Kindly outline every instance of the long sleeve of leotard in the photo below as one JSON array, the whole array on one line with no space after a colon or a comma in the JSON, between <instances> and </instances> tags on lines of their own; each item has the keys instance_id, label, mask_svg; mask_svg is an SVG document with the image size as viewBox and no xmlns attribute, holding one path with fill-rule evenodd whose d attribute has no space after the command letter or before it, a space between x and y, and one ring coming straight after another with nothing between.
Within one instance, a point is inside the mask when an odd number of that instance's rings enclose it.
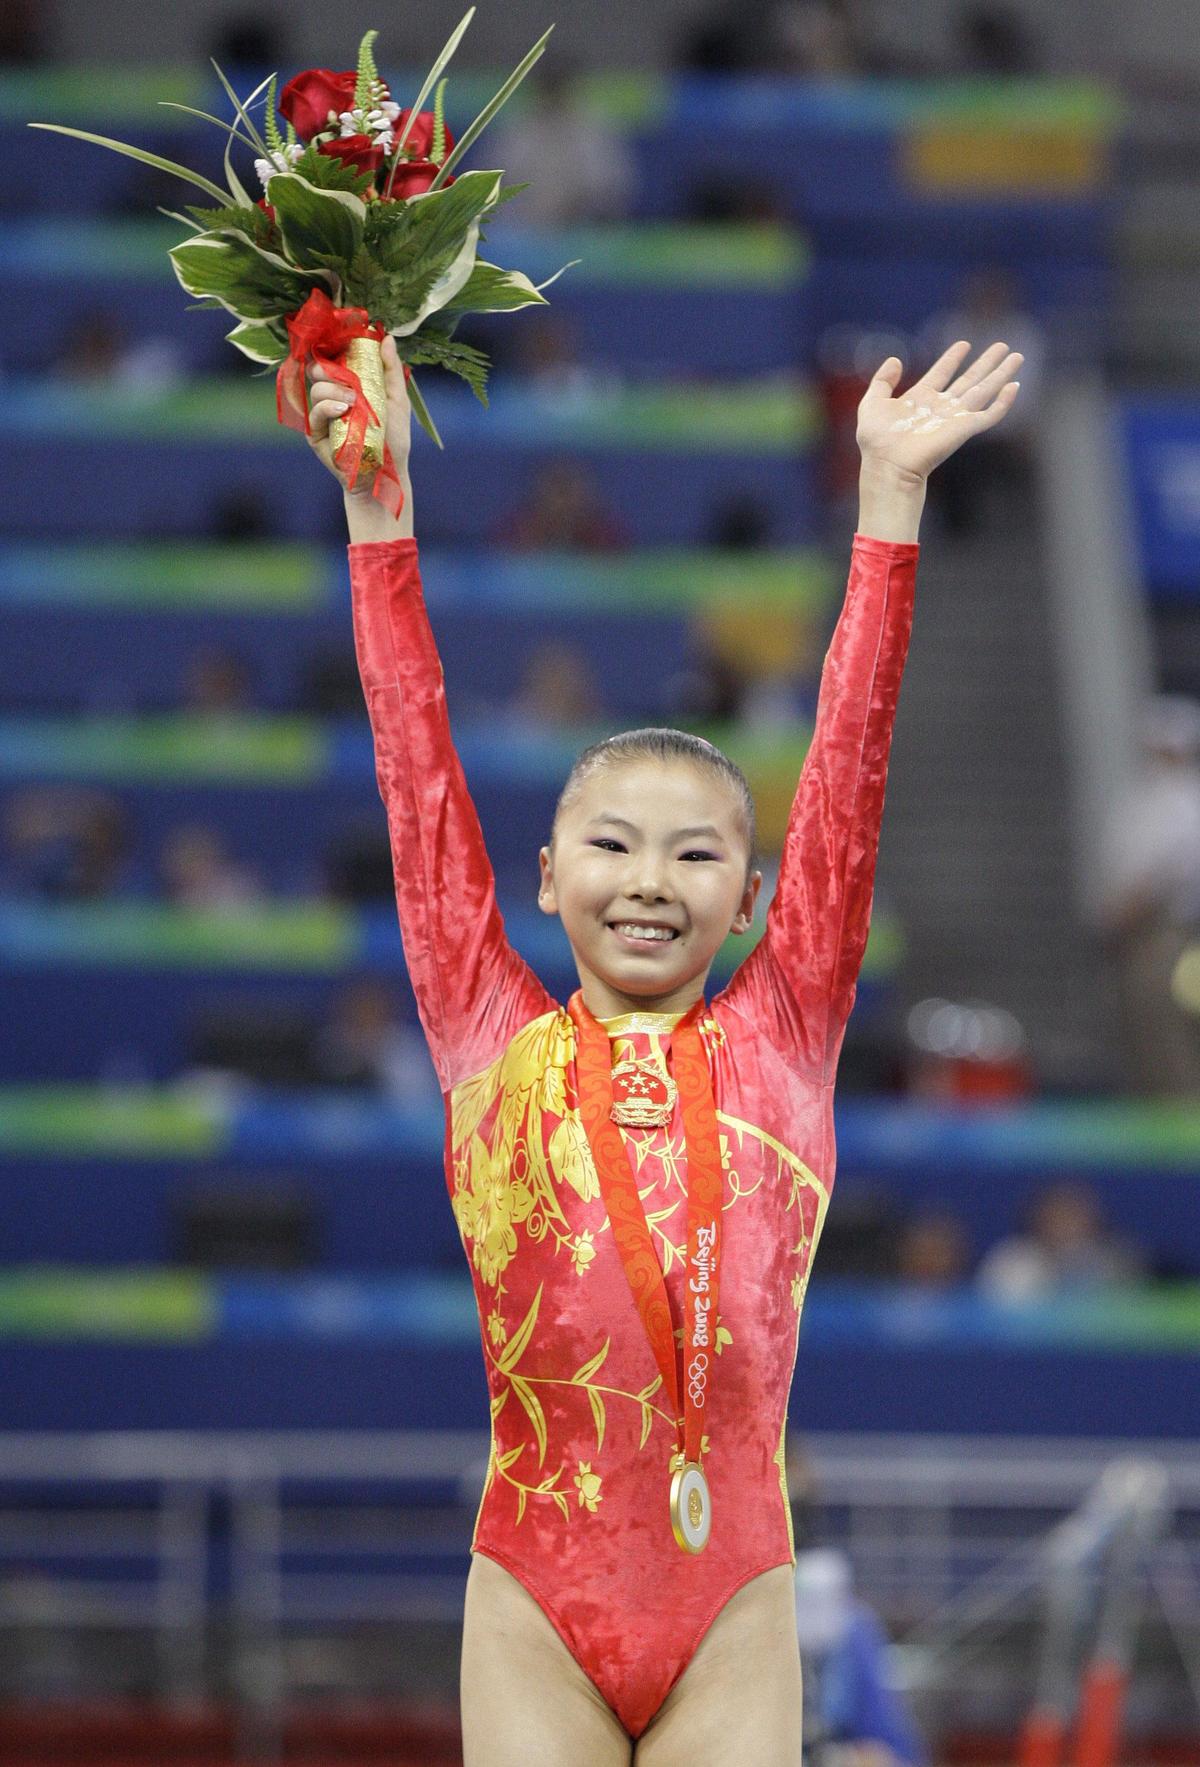
<instances>
[{"instance_id":1,"label":"long sleeve of leotard","mask_svg":"<svg viewBox=\"0 0 1200 1767\"><path fill-rule=\"evenodd\" d=\"M451 735L441 665L425 608L415 539L349 545L353 629L358 665L373 735L377 782L387 814L399 920L409 977L436 1070L444 1091L485 1068L525 1023L553 1007L553 1001L507 940L481 827Z\"/></svg>"},{"instance_id":2,"label":"long sleeve of leotard","mask_svg":"<svg viewBox=\"0 0 1200 1767\"><path fill-rule=\"evenodd\" d=\"M719 998L722 1005L754 1022L789 1061L831 1079L854 997L868 929L893 721L911 628L918 546L855 536L846 597L823 667L814 732L790 813L775 894L767 914L763 937Z\"/></svg>"}]
</instances>

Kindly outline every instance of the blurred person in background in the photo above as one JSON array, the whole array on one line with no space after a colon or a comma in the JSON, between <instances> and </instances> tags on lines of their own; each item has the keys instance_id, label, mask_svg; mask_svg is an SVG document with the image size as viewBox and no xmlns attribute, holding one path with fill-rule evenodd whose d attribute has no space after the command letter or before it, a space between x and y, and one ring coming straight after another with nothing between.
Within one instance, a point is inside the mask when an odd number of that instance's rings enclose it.
<instances>
[{"instance_id":1,"label":"blurred person in background","mask_svg":"<svg viewBox=\"0 0 1200 1767\"><path fill-rule=\"evenodd\" d=\"M14 793L6 805L4 820L5 890L18 896L38 896L48 900L81 902L113 899L128 892L132 868L133 833L128 813L118 797L100 791L38 786Z\"/></svg>"},{"instance_id":2,"label":"blurred person in background","mask_svg":"<svg viewBox=\"0 0 1200 1767\"><path fill-rule=\"evenodd\" d=\"M366 1091L401 1105L436 1103L440 1096L436 1077L423 1036L400 1020L389 988L373 979L362 979L338 992L328 1021L315 1035L312 1053L320 1084Z\"/></svg>"},{"instance_id":3,"label":"blurred person in background","mask_svg":"<svg viewBox=\"0 0 1200 1767\"><path fill-rule=\"evenodd\" d=\"M630 535L618 517L604 505L595 473L579 461L563 455L541 465L525 498L492 535L495 545L512 551L549 551L610 552L629 549Z\"/></svg>"},{"instance_id":4,"label":"blurred person in background","mask_svg":"<svg viewBox=\"0 0 1200 1767\"><path fill-rule=\"evenodd\" d=\"M922 332L921 347L925 359L934 360L955 340L981 331L1004 338L1022 355L1022 395L1011 425L985 438L965 473L958 455L946 463L952 470L931 481L931 506L938 511L948 535L967 538L987 530L999 532L1010 522L1020 503L1031 495L1033 484L1032 439L1040 413L1047 352L1045 328L1029 310L1014 276L1001 267L991 266L969 273L956 306L934 315Z\"/></svg>"},{"instance_id":5,"label":"blurred person in background","mask_svg":"<svg viewBox=\"0 0 1200 1767\"><path fill-rule=\"evenodd\" d=\"M969 1244L965 1228L959 1218L946 1210L928 1210L918 1214L903 1227L897 1243L895 1277L903 1284L929 1292L941 1292L959 1287L968 1280L971 1260Z\"/></svg>"},{"instance_id":6,"label":"blurred person in background","mask_svg":"<svg viewBox=\"0 0 1200 1767\"><path fill-rule=\"evenodd\" d=\"M42 0L8 0L0 11L0 67L15 69L33 67L48 60L50 52L48 39L47 20L53 10Z\"/></svg>"},{"instance_id":7,"label":"blurred person in background","mask_svg":"<svg viewBox=\"0 0 1200 1767\"><path fill-rule=\"evenodd\" d=\"M202 525L206 536L216 540L234 543L242 543L277 537L279 529L269 504L261 491L250 485L235 484L219 493Z\"/></svg>"},{"instance_id":8,"label":"blurred person in background","mask_svg":"<svg viewBox=\"0 0 1200 1767\"><path fill-rule=\"evenodd\" d=\"M1097 1195L1083 1183L1065 1181L1046 1187L1029 1205L1025 1230L998 1241L982 1259L975 1279L982 1294L1004 1303L1024 1303L1074 1293L1127 1286L1143 1279L1144 1261L1134 1246L1107 1227Z\"/></svg>"},{"instance_id":9,"label":"blurred person in background","mask_svg":"<svg viewBox=\"0 0 1200 1767\"><path fill-rule=\"evenodd\" d=\"M264 76L291 59L291 52L278 15L248 11L229 14L214 24L210 47L207 52L227 74L233 70L258 71Z\"/></svg>"},{"instance_id":10,"label":"blurred person in background","mask_svg":"<svg viewBox=\"0 0 1200 1767\"><path fill-rule=\"evenodd\" d=\"M253 868L234 861L220 832L204 824L194 823L175 827L164 841L159 858L159 870L166 902L185 910L232 912L264 902L267 893Z\"/></svg>"},{"instance_id":11,"label":"blurred person in background","mask_svg":"<svg viewBox=\"0 0 1200 1767\"><path fill-rule=\"evenodd\" d=\"M1117 984L1129 1082L1139 1095L1191 1099L1200 1096L1200 1019L1174 996L1173 982L1183 955L1200 937L1200 705L1183 697L1163 696L1149 703L1144 716L1140 766L1109 806L1102 834L1097 889L1096 927L1112 963Z\"/></svg>"},{"instance_id":12,"label":"blurred person in background","mask_svg":"<svg viewBox=\"0 0 1200 1767\"><path fill-rule=\"evenodd\" d=\"M765 42L770 72L816 79L852 79L864 72L864 60L854 11L848 0L779 0L769 15Z\"/></svg>"},{"instance_id":13,"label":"blurred person in background","mask_svg":"<svg viewBox=\"0 0 1200 1767\"><path fill-rule=\"evenodd\" d=\"M583 726L599 723L603 715L603 706L587 657L578 645L554 638L536 646L526 661L516 699L496 715L495 723L513 734L537 736L548 731L573 733Z\"/></svg>"},{"instance_id":14,"label":"blurred person in background","mask_svg":"<svg viewBox=\"0 0 1200 1767\"><path fill-rule=\"evenodd\" d=\"M1000 4L969 4L962 8L956 21L954 34L960 71L969 75L987 78L1017 77L1037 73L1040 60L1038 47L1030 31L1026 16L1013 7Z\"/></svg>"},{"instance_id":15,"label":"blurred person in background","mask_svg":"<svg viewBox=\"0 0 1200 1767\"><path fill-rule=\"evenodd\" d=\"M582 353L578 323L561 312L538 312L520 332L510 328L510 368L528 389L543 400L580 404L622 386L624 377L611 369L597 369L586 362Z\"/></svg>"},{"instance_id":16,"label":"blurred person in background","mask_svg":"<svg viewBox=\"0 0 1200 1767\"><path fill-rule=\"evenodd\" d=\"M796 1621L804 1676L804 1760L807 1767L894 1767L901 1762L920 1767L928 1757L888 1668L888 1639L875 1610L854 1594L852 1569L845 1553L827 1546L798 1551L794 1576Z\"/></svg>"},{"instance_id":17,"label":"blurred person in background","mask_svg":"<svg viewBox=\"0 0 1200 1767\"><path fill-rule=\"evenodd\" d=\"M214 718L239 717L253 710L253 695L249 666L237 652L225 646L209 644L200 648L190 660L184 684L181 710L188 714Z\"/></svg>"},{"instance_id":18,"label":"blurred person in background","mask_svg":"<svg viewBox=\"0 0 1200 1767\"><path fill-rule=\"evenodd\" d=\"M528 181L532 187L524 191L512 224L551 227L617 221L629 214L635 179L635 161L623 133L610 128L591 113L581 95L578 68L562 58L547 62L535 95L530 96L523 111L506 112L495 130L493 159L505 168L507 183Z\"/></svg>"},{"instance_id":19,"label":"blurred person in background","mask_svg":"<svg viewBox=\"0 0 1200 1767\"><path fill-rule=\"evenodd\" d=\"M168 339L151 337L129 340L119 316L105 309L92 309L79 314L67 329L60 352L51 366L51 373L73 385L108 386L126 391L152 394L179 384L186 376L186 361L178 345Z\"/></svg>"},{"instance_id":20,"label":"blurred person in background","mask_svg":"<svg viewBox=\"0 0 1200 1767\"><path fill-rule=\"evenodd\" d=\"M761 46L761 21L752 8L727 4L711 10L697 23L686 27L680 39L675 59L680 71L704 74L724 74L748 71L756 66Z\"/></svg>"},{"instance_id":21,"label":"blurred person in background","mask_svg":"<svg viewBox=\"0 0 1200 1767\"><path fill-rule=\"evenodd\" d=\"M906 360L911 352L909 341L898 333L841 322L823 330L816 347L816 390L822 413L819 472L829 532L840 531L852 516L858 486L859 456L856 435L858 409L881 354L895 354Z\"/></svg>"}]
</instances>

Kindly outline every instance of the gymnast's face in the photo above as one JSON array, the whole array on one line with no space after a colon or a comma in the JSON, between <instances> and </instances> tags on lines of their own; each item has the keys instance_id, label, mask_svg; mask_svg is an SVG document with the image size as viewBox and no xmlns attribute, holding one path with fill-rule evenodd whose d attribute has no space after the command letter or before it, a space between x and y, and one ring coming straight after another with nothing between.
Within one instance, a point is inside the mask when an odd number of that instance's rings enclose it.
<instances>
[{"instance_id":1,"label":"gymnast's face","mask_svg":"<svg viewBox=\"0 0 1200 1767\"><path fill-rule=\"evenodd\" d=\"M728 934L747 932L763 875L755 870L747 880L748 842L735 792L716 774L689 763L639 759L605 763L583 779L577 795L562 808L550 846L541 849L539 905L545 913L561 915L575 957L585 1002L597 1018L633 1011L684 1012L701 996L712 959Z\"/></svg>"}]
</instances>

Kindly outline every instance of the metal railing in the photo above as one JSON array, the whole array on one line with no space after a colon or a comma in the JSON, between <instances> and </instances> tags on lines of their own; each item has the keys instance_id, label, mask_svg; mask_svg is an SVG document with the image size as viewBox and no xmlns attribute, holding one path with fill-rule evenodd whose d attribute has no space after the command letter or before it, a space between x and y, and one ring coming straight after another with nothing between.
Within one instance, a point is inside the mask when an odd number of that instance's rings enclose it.
<instances>
[{"instance_id":1,"label":"metal railing","mask_svg":"<svg viewBox=\"0 0 1200 1767\"><path fill-rule=\"evenodd\" d=\"M263 1751L263 1738L296 1688L289 1643L300 1636L343 1636L382 1625L450 1638L460 1617L472 1524L486 1464L486 1433L133 1433L0 1436L0 1632L23 1649L2 1651L16 1684L0 1672L0 1698L90 1693L89 1633L140 1634L159 1697L184 1701L231 1691ZM849 1552L859 1588L901 1637L897 1658L918 1693L940 1679L958 1698L971 1686L962 1639L1019 1618L1031 1640L1006 1700L1011 1722L1032 1704L1046 1545L1130 1445L1108 1440L819 1435L801 1443L816 1486L824 1540ZM1144 1563L1193 1662L1200 1661L1200 1443L1139 1443L1174 1513L1173 1537L1145 1541ZM457 1681L457 1658L443 1647L438 1656L449 1694ZM1005 1653L991 1652L985 1697L993 1698Z\"/></svg>"}]
</instances>

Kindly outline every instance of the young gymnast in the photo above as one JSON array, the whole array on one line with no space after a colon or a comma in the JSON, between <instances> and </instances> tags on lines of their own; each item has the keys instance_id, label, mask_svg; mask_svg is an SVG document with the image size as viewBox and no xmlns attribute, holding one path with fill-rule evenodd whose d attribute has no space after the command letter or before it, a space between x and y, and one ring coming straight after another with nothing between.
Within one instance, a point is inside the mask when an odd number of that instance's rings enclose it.
<instances>
[{"instance_id":1,"label":"young gymnast","mask_svg":"<svg viewBox=\"0 0 1200 1767\"><path fill-rule=\"evenodd\" d=\"M626 732L585 751L569 774L540 863L539 907L562 918L581 982L564 1009L507 943L479 824L449 732L440 664L422 601L409 474L410 411L403 372L387 340L387 433L405 497L396 520L362 489L346 493L354 636L392 848L400 927L412 986L444 1094L449 1195L473 1274L491 1402L492 1446L467 1588L461 1668L465 1767L790 1767L801 1760L801 1694L782 1445L802 1301L834 1178L832 1087L867 935L893 717L911 624L919 522L929 471L1012 407L1020 358L997 342L969 365L970 345L957 343L902 397L900 360L884 362L860 405L861 500L846 597L824 665L814 736L791 811L777 885L760 942L710 1005L703 996L710 964L727 934L749 930L760 886L751 795L741 772L711 744L669 729ZM332 471L328 424L346 407L340 387L319 378L311 385L311 445Z\"/></svg>"}]
</instances>

